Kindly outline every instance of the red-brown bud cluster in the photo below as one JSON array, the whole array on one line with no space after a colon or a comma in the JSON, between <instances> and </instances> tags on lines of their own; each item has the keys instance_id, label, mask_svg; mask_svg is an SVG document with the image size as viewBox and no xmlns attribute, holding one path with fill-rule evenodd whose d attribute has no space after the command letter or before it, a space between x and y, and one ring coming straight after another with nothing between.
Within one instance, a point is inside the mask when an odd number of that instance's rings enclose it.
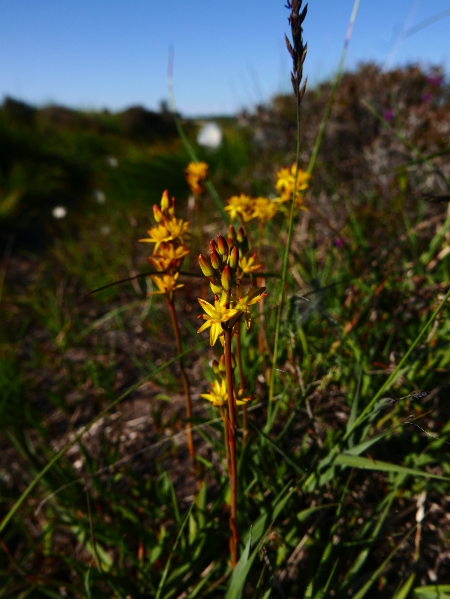
<instances>
[{"instance_id":1,"label":"red-brown bud cluster","mask_svg":"<svg viewBox=\"0 0 450 599\"><path fill-rule=\"evenodd\" d=\"M239 249L237 245L233 244L232 239L219 235L216 240L212 239L209 243L210 262L201 253L199 256L199 264L203 273L208 279L213 293L219 295L222 291L229 292L236 281L236 274L239 264ZM245 234L242 230L240 239L244 239ZM237 243L237 238L235 234L234 236Z\"/></svg>"}]
</instances>

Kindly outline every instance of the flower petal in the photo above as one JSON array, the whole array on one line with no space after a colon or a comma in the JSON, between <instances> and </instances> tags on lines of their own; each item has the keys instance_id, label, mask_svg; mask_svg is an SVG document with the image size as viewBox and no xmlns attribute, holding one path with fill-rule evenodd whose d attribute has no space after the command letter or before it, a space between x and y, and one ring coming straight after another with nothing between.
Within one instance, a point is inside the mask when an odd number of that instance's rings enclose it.
<instances>
[{"instance_id":1,"label":"flower petal","mask_svg":"<svg viewBox=\"0 0 450 599\"><path fill-rule=\"evenodd\" d=\"M203 331L210 326L211 326L212 322L211 320L207 320L198 330L197 333L199 333Z\"/></svg>"},{"instance_id":2,"label":"flower petal","mask_svg":"<svg viewBox=\"0 0 450 599\"><path fill-rule=\"evenodd\" d=\"M218 338L222 331L222 328L220 323L215 323L211 325L210 336L210 343L211 347L214 346Z\"/></svg>"},{"instance_id":3,"label":"flower petal","mask_svg":"<svg viewBox=\"0 0 450 599\"><path fill-rule=\"evenodd\" d=\"M213 317L217 317L217 312L213 306L206 301L200 298L198 298L198 300L203 309L209 316Z\"/></svg>"}]
</instances>

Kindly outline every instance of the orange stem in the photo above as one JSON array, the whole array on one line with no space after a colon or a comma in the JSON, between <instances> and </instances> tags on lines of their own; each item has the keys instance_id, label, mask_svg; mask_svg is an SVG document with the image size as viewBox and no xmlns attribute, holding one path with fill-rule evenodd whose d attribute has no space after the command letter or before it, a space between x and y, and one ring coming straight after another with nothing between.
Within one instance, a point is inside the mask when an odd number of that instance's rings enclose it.
<instances>
[{"instance_id":1,"label":"orange stem","mask_svg":"<svg viewBox=\"0 0 450 599\"><path fill-rule=\"evenodd\" d=\"M230 489L231 493L230 504L230 528L231 532L230 545L230 549L234 568L237 562L238 541L237 520L237 478L236 455L236 440L235 436L236 428L236 406L234 396L232 363L231 356L231 345L233 329L224 328L224 350L226 373L228 400L228 435L230 454Z\"/></svg>"},{"instance_id":2,"label":"orange stem","mask_svg":"<svg viewBox=\"0 0 450 599\"><path fill-rule=\"evenodd\" d=\"M183 360L181 357L182 350L181 343L181 338L173 301L168 295L166 295L167 303L171 316L176 340L179 363L186 399L186 411L188 420L192 417L192 411L190 390L190 386L188 378L184 368ZM195 469L196 469L196 461L191 428L191 423L186 421L185 425L188 450Z\"/></svg>"}]
</instances>

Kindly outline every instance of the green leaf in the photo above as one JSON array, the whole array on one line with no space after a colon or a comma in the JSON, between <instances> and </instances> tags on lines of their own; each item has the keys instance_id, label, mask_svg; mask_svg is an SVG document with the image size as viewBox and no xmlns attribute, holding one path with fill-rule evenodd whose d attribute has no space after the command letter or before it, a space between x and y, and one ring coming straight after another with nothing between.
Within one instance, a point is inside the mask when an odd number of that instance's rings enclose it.
<instances>
[{"instance_id":1,"label":"green leaf","mask_svg":"<svg viewBox=\"0 0 450 599\"><path fill-rule=\"evenodd\" d=\"M450 585L429 585L431 586L420 587L416 587L413 592L415 597L418 599L450 599Z\"/></svg>"},{"instance_id":2,"label":"green leaf","mask_svg":"<svg viewBox=\"0 0 450 599\"><path fill-rule=\"evenodd\" d=\"M395 596L394 599L407 599L408 596L416 575L415 573L412 573L408 579L402 587Z\"/></svg>"},{"instance_id":3,"label":"green leaf","mask_svg":"<svg viewBox=\"0 0 450 599\"><path fill-rule=\"evenodd\" d=\"M91 599L92 595L91 594L90 579L90 575L93 561L92 559L84 577L84 586L86 593L86 595L87 599Z\"/></svg>"},{"instance_id":4,"label":"green leaf","mask_svg":"<svg viewBox=\"0 0 450 599\"><path fill-rule=\"evenodd\" d=\"M171 561L177 547L179 541L183 532L185 526L189 519L196 500L194 499L188 512L179 531L175 542L171 552L165 566L157 591L155 599L160 599L164 586L166 580L169 572Z\"/></svg>"},{"instance_id":5,"label":"green leaf","mask_svg":"<svg viewBox=\"0 0 450 599\"><path fill-rule=\"evenodd\" d=\"M231 576L225 597L225 599L241 599L245 585L247 575L249 571L249 556L252 537L251 530L244 550Z\"/></svg>"},{"instance_id":6,"label":"green leaf","mask_svg":"<svg viewBox=\"0 0 450 599\"><path fill-rule=\"evenodd\" d=\"M438 475L398 465L376 460L373 461L366 457L350 455L346 453L342 453L337 455L335 459L335 465L347 466L360 469L371 470L386 472L395 472L403 474L409 474L413 476L417 476L441 480L450 481L450 477Z\"/></svg>"}]
</instances>

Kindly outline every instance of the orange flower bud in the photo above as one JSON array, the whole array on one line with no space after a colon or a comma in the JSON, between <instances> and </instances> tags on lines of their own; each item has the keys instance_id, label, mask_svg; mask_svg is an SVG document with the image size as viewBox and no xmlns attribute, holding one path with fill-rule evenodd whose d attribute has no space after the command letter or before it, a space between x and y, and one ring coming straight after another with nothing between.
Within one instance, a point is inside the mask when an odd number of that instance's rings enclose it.
<instances>
[{"instance_id":1,"label":"orange flower bud","mask_svg":"<svg viewBox=\"0 0 450 599\"><path fill-rule=\"evenodd\" d=\"M212 279L208 279L210 280L210 287L212 292L216 295L221 293L222 292L222 288L219 281L219 285L216 285Z\"/></svg>"},{"instance_id":2,"label":"orange flower bud","mask_svg":"<svg viewBox=\"0 0 450 599\"><path fill-rule=\"evenodd\" d=\"M168 190L165 190L163 193L161 200L161 210L163 213L167 211L169 207L169 199Z\"/></svg>"},{"instance_id":3,"label":"orange flower bud","mask_svg":"<svg viewBox=\"0 0 450 599\"><path fill-rule=\"evenodd\" d=\"M215 271L211 265L201 253L199 256L199 264L201 269L203 273L206 277L211 277L215 275Z\"/></svg>"},{"instance_id":4,"label":"orange flower bud","mask_svg":"<svg viewBox=\"0 0 450 599\"><path fill-rule=\"evenodd\" d=\"M239 243L242 243L244 239L245 235L244 228L243 230L242 226L239 226L236 238Z\"/></svg>"},{"instance_id":5,"label":"orange flower bud","mask_svg":"<svg viewBox=\"0 0 450 599\"><path fill-rule=\"evenodd\" d=\"M212 239L209 243L209 247L210 253L213 250L217 252L218 250L217 245L214 239Z\"/></svg>"},{"instance_id":6,"label":"orange flower bud","mask_svg":"<svg viewBox=\"0 0 450 599\"><path fill-rule=\"evenodd\" d=\"M229 249L227 241L223 236L219 235L217 238L217 242L218 250L219 254L223 257L225 262L227 260L228 256Z\"/></svg>"},{"instance_id":7,"label":"orange flower bud","mask_svg":"<svg viewBox=\"0 0 450 599\"><path fill-rule=\"evenodd\" d=\"M212 266L217 270L221 268L222 264L222 262L219 255L216 250L212 249L211 251L210 249L210 258Z\"/></svg>"},{"instance_id":8,"label":"orange flower bud","mask_svg":"<svg viewBox=\"0 0 450 599\"><path fill-rule=\"evenodd\" d=\"M225 356L223 354L220 356L219 363L219 371L221 374L225 374L226 372L225 360Z\"/></svg>"},{"instance_id":9,"label":"orange flower bud","mask_svg":"<svg viewBox=\"0 0 450 599\"><path fill-rule=\"evenodd\" d=\"M231 353L231 364L233 371L236 367L236 361L233 353Z\"/></svg>"},{"instance_id":10,"label":"orange flower bud","mask_svg":"<svg viewBox=\"0 0 450 599\"><path fill-rule=\"evenodd\" d=\"M215 374L218 375L219 375L219 364L216 360L212 360L212 368Z\"/></svg>"},{"instance_id":11,"label":"orange flower bud","mask_svg":"<svg viewBox=\"0 0 450 599\"><path fill-rule=\"evenodd\" d=\"M231 249L228 261L228 263L231 269L235 270L238 266L239 262L239 254L238 250L236 246L233 246Z\"/></svg>"},{"instance_id":12,"label":"orange flower bud","mask_svg":"<svg viewBox=\"0 0 450 599\"><path fill-rule=\"evenodd\" d=\"M153 205L153 213L156 223L160 223L162 221L163 217L163 215L161 211L157 205Z\"/></svg>"},{"instance_id":13,"label":"orange flower bud","mask_svg":"<svg viewBox=\"0 0 450 599\"><path fill-rule=\"evenodd\" d=\"M236 240L236 233L234 228L232 224L230 224L228 230L228 242L230 246L230 247L235 244Z\"/></svg>"},{"instance_id":14,"label":"orange flower bud","mask_svg":"<svg viewBox=\"0 0 450 599\"><path fill-rule=\"evenodd\" d=\"M232 275L230 267L226 265L222 272L221 279L222 286L225 291L227 291L231 288L232 282Z\"/></svg>"}]
</instances>

